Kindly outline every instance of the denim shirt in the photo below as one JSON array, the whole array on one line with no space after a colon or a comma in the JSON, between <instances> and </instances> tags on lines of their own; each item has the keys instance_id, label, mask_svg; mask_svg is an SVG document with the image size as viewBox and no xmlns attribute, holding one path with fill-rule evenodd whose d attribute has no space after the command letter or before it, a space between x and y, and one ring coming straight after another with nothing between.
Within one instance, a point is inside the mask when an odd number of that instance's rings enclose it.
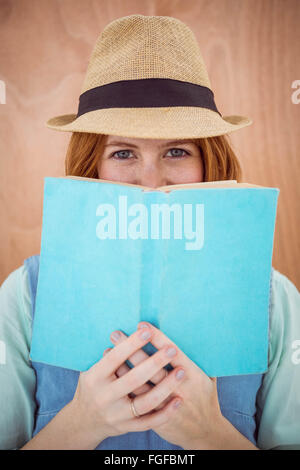
<instances>
[{"instance_id":1,"label":"denim shirt","mask_svg":"<svg viewBox=\"0 0 300 470\"><path fill-rule=\"evenodd\" d=\"M252 374L248 375L217 377L217 388L220 407L223 416L242 434L255 445L257 437L256 410L256 396L262 382L263 374ZM36 396L37 408L33 436L39 432L63 407L73 399L79 377L79 372L59 367L31 361L31 364L35 371L37 380L36 387ZM131 432L117 436L109 437L102 441L95 449L99 450L178 450L183 449L163 439L152 430L141 432ZM35 301L39 267L39 254L27 258L24 262L28 275L32 309L32 319L34 323Z\"/></svg>"}]
</instances>

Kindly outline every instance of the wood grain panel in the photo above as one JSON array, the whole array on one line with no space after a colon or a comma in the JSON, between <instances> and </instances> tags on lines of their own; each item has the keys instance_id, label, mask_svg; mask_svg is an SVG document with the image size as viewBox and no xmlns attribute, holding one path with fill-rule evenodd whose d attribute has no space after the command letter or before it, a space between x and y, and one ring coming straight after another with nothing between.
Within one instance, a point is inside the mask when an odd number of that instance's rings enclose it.
<instances>
[{"instance_id":1,"label":"wood grain panel","mask_svg":"<svg viewBox=\"0 0 300 470\"><path fill-rule=\"evenodd\" d=\"M40 251L42 217L43 177L48 176L62 176L64 172L64 158L70 134L50 130L44 125L47 119L56 115L76 112L81 87L91 51L99 34L108 23L119 17L134 14L172 16L185 22L195 33L208 69L218 108L223 115L237 114L248 115L254 120L252 126L230 134L232 144L241 161L245 182L280 188L274 247L273 266L294 282L300 288L300 250L299 237L300 215L300 186L299 143L300 105L292 102L292 82L300 79L299 51L300 45L300 0L187 0L183 1L157 0L118 0L0 0L0 79L6 84L6 103L0 105L0 207L1 229L0 237L1 255L0 282L13 270L20 266L25 258Z\"/></svg>"}]
</instances>

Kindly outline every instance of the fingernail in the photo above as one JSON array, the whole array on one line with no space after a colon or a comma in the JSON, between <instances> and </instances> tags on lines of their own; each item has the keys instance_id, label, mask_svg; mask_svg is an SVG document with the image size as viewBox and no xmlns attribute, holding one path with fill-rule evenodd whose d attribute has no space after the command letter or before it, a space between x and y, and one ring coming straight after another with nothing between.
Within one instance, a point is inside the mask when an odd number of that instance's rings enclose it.
<instances>
[{"instance_id":1,"label":"fingernail","mask_svg":"<svg viewBox=\"0 0 300 470\"><path fill-rule=\"evenodd\" d=\"M146 340L150 338L151 334L149 330L145 330L145 331L140 332L140 338L144 340Z\"/></svg>"},{"instance_id":2,"label":"fingernail","mask_svg":"<svg viewBox=\"0 0 300 470\"><path fill-rule=\"evenodd\" d=\"M166 350L166 354L168 357L172 357L176 355L176 349L174 347L170 347Z\"/></svg>"},{"instance_id":3,"label":"fingernail","mask_svg":"<svg viewBox=\"0 0 300 470\"><path fill-rule=\"evenodd\" d=\"M138 325L138 329L145 328L149 328L149 325L145 323L140 324Z\"/></svg>"},{"instance_id":4,"label":"fingernail","mask_svg":"<svg viewBox=\"0 0 300 470\"><path fill-rule=\"evenodd\" d=\"M121 338L121 334L118 332L116 331L112 333L111 336L112 340L117 341Z\"/></svg>"},{"instance_id":5,"label":"fingernail","mask_svg":"<svg viewBox=\"0 0 300 470\"><path fill-rule=\"evenodd\" d=\"M180 400L176 400L173 405L174 408L177 408L181 405L182 401Z\"/></svg>"},{"instance_id":6,"label":"fingernail","mask_svg":"<svg viewBox=\"0 0 300 470\"><path fill-rule=\"evenodd\" d=\"M182 369L181 369L177 371L175 375L178 380L181 380L185 374L184 370Z\"/></svg>"}]
</instances>

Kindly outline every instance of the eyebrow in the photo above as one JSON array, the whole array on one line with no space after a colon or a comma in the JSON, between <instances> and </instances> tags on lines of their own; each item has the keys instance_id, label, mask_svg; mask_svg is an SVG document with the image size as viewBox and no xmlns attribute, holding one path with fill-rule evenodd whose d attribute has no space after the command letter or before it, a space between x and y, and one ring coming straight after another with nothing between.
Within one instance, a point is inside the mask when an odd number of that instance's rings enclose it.
<instances>
[{"instance_id":1,"label":"eyebrow","mask_svg":"<svg viewBox=\"0 0 300 470\"><path fill-rule=\"evenodd\" d=\"M129 142L119 141L113 141L103 147L113 146L117 146L121 145L122 146L126 146L134 148L138 148L138 146L133 144ZM191 140L185 140L179 141L181 140L177 140L175 141L171 141L160 146L157 148L163 148L172 145L186 144L191 143L195 143Z\"/></svg>"}]
</instances>

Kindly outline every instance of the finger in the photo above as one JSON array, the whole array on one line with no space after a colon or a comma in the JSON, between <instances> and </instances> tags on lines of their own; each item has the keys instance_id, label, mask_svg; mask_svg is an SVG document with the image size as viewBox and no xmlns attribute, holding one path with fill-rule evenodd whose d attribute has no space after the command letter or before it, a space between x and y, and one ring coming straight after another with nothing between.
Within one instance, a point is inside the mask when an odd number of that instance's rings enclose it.
<instances>
[{"instance_id":1,"label":"finger","mask_svg":"<svg viewBox=\"0 0 300 470\"><path fill-rule=\"evenodd\" d=\"M124 362L117 370L116 372L115 370L115 375L118 377L120 377L129 371L130 369ZM104 351L103 355L105 355L110 351L113 349L111 348L109 348Z\"/></svg>"},{"instance_id":2,"label":"finger","mask_svg":"<svg viewBox=\"0 0 300 470\"><path fill-rule=\"evenodd\" d=\"M183 401L181 397L176 396L171 400L161 409L140 417L138 418L133 417L129 421L125 422L127 432L133 432L144 431L148 430L153 429L166 423L170 420L181 407L183 405Z\"/></svg>"},{"instance_id":3,"label":"finger","mask_svg":"<svg viewBox=\"0 0 300 470\"><path fill-rule=\"evenodd\" d=\"M151 390L154 387L146 383L132 391L129 395L132 399L139 395L144 394ZM115 374L117 377L121 377L127 373L131 370L128 366L124 364L117 370ZM158 407L155 409L160 409L169 401L169 397L166 401L165 399L164 402ZM166 375L164 375L164 378L167 374L166 370Z\"/></svg>"},{"instance_id":4,"label":"finger","mask_svg":"<svg viewBox=\"0 0 300 470\"><path fill-rule=\"evenodd\" d=\"M177 348L174 347L167 344L167 345L160 350L155 353L147 359L129 371L126 375L115 381L112 385L111 389L114 399L117 399L129 394L133 390L145 383L157 372L170 362L170 358L175 356L177 353Z\"/></svg>"},{"instance_id":5,"label":"finger","mask_svg":"<svg viewBox=\"0 0 300 470\"><path fill-rule=\"evenodd\" d=\"M181 366L172 370L168 375L162 382L151 389L148 393L141 395L137 396L134 400L134 405L136 410L139 415L143 415L148 413L152 410L161 405L170 395L172 393L176 390L176 394L179 395L178 389L181 384L184 380L185 376L185 371Z\"/></svg>"},{"instance_id":6,"label":"finger","mask_svg":"<svg viewBox=\"0 0 300 470\"><path fill-rule=\"evenodd\" d=\"M134 398L139 395L146 393L152 389L153 387L152 388L149 384L145 384L140 387L136 389L132 392L128 394L130 398ZM123 376L125 373L129 372L130 368L125 364L124 364L116 371L115 376L119 377ZM173 394L169 395L166 399L162 401L162 403L155 408L155 410L159 410L163 408L166 404L174 398ZM109 348L104 351L103 355L107 354L111 349L112 348ZM164 368L165 373L164 378L169 374L167 372ZM145 355L148 357L150 356Z\"/></svg>"},{"instance_id":7,"label":"finger","mask_svg":"<svg viewBox=\"0 0 300 470\"><path fill-rule=\"evenodd\" d=\"M103 355L104 356L105 355L112 350L112 348L108 348L104 350Z\"/></svg>"},{"instance_id":8,"label":"finger","mask_svg":"<svg viewBox=\"0 0 300 470\"><path fill-rule=\"evenodd\" d=\"M171 344L178 350L178 354L170 359L170 363L174 368L180 366L185 367L186 371L191 370L196 370L202 374L203 378L208 378L208 376L191 360L179 349L177 345L168 338L162 331L158 329L154 326L147 322L140 322L138 325L138 329L144 329L144 327L151 327L152 333L151 340L150 340L153 345L158 350L162 348L167 344Z\"/></svg>"},{"instance_id":9,"label":"finger","mask_svg":"<svg viewBox=\"0 0 300 470\"><path fill-rule=\"evenodd\" d=\"M148 392L152 388L150 384L149 384L146 383L141 386L135 389L130 393L134 393L132 394L136 395L142 394ZM126 364L124 364L116 371L115 375L119 378L123 376L131 370Z\"/></svg>"},{"instance_id":10,"label":"finger","mask_svg":"<svg viewBox=\"0 0 300 470\"><path fill-rule=\"evenodd\" d=\"M141 349L136 352L130 356L128 360L134 365L132 366L136 366L148 358L149 358L149 356L146 352ZM150 378L150 381L155 384L157 384L166 377L167 373L166 369L161 369L163 370L158 371L154 376ZM110 338L113 343L117 345L124 341L127 337L124 333L119 330L115 332L118 333L119 337L117 337L111 336ZM119 374L119 370L118 372L118 376L122 376L120 375ZM129 368L128 369L126 372L128 372Z\"/></svg>"},{"instance_id":11,"label":"finger","mask_svg":"<svg viewBox=\"0 0 300 470\"><path fill-rule=\"evenodd\" d=\"M114 374L115 377L117 378L121 377L130 371L130 367L128 366L125 363L121 365ZM140 387L134 390L133 391L134 396L144 393L148 392L152 388L149 384L145 384ZM107 354L108 352L112 350L112 348L108 348L104 351L103 355Z\"/></svg>"},{"instance_id":12,"label":"finger","mask_svg":"<svg viewBox=\"0 0 300 470\"><path fill-rule=\"evenodd\" d=\"M155 407L154 410L159 410L161 409L174 398L174 394L170 394L166 399L161 402L161 404ZM134 396L133 398L135 398Z\"/></svg>"},{"instance_id":13,"label":"finger","mask_svg":"<svg viewBox=\"0 0 300 470\"><path fill-rule=\"evenodd\" d=\"M102 378L108 377L112 375L131 355L139 349L144 346L150 341L152 332L151 328L142 328L144 329L137 330L124 341L115 347L99 361L92 366L89 370L91 373L95 373L97 377Z\"/></svg>"},{"instance_id":14,"label":"finger","mask_svg":"<svg viewBox=\"0 0 300 470\"><path fill-rule=\"evenodd\" d=\"M103 357L107 354L113 349L111 348L106 348L108 349L104 350L103 355ZM114 371L111 375L112 380L113 379L116 379L117 377L116 373Z\"/></svg>"}]
</instances>

